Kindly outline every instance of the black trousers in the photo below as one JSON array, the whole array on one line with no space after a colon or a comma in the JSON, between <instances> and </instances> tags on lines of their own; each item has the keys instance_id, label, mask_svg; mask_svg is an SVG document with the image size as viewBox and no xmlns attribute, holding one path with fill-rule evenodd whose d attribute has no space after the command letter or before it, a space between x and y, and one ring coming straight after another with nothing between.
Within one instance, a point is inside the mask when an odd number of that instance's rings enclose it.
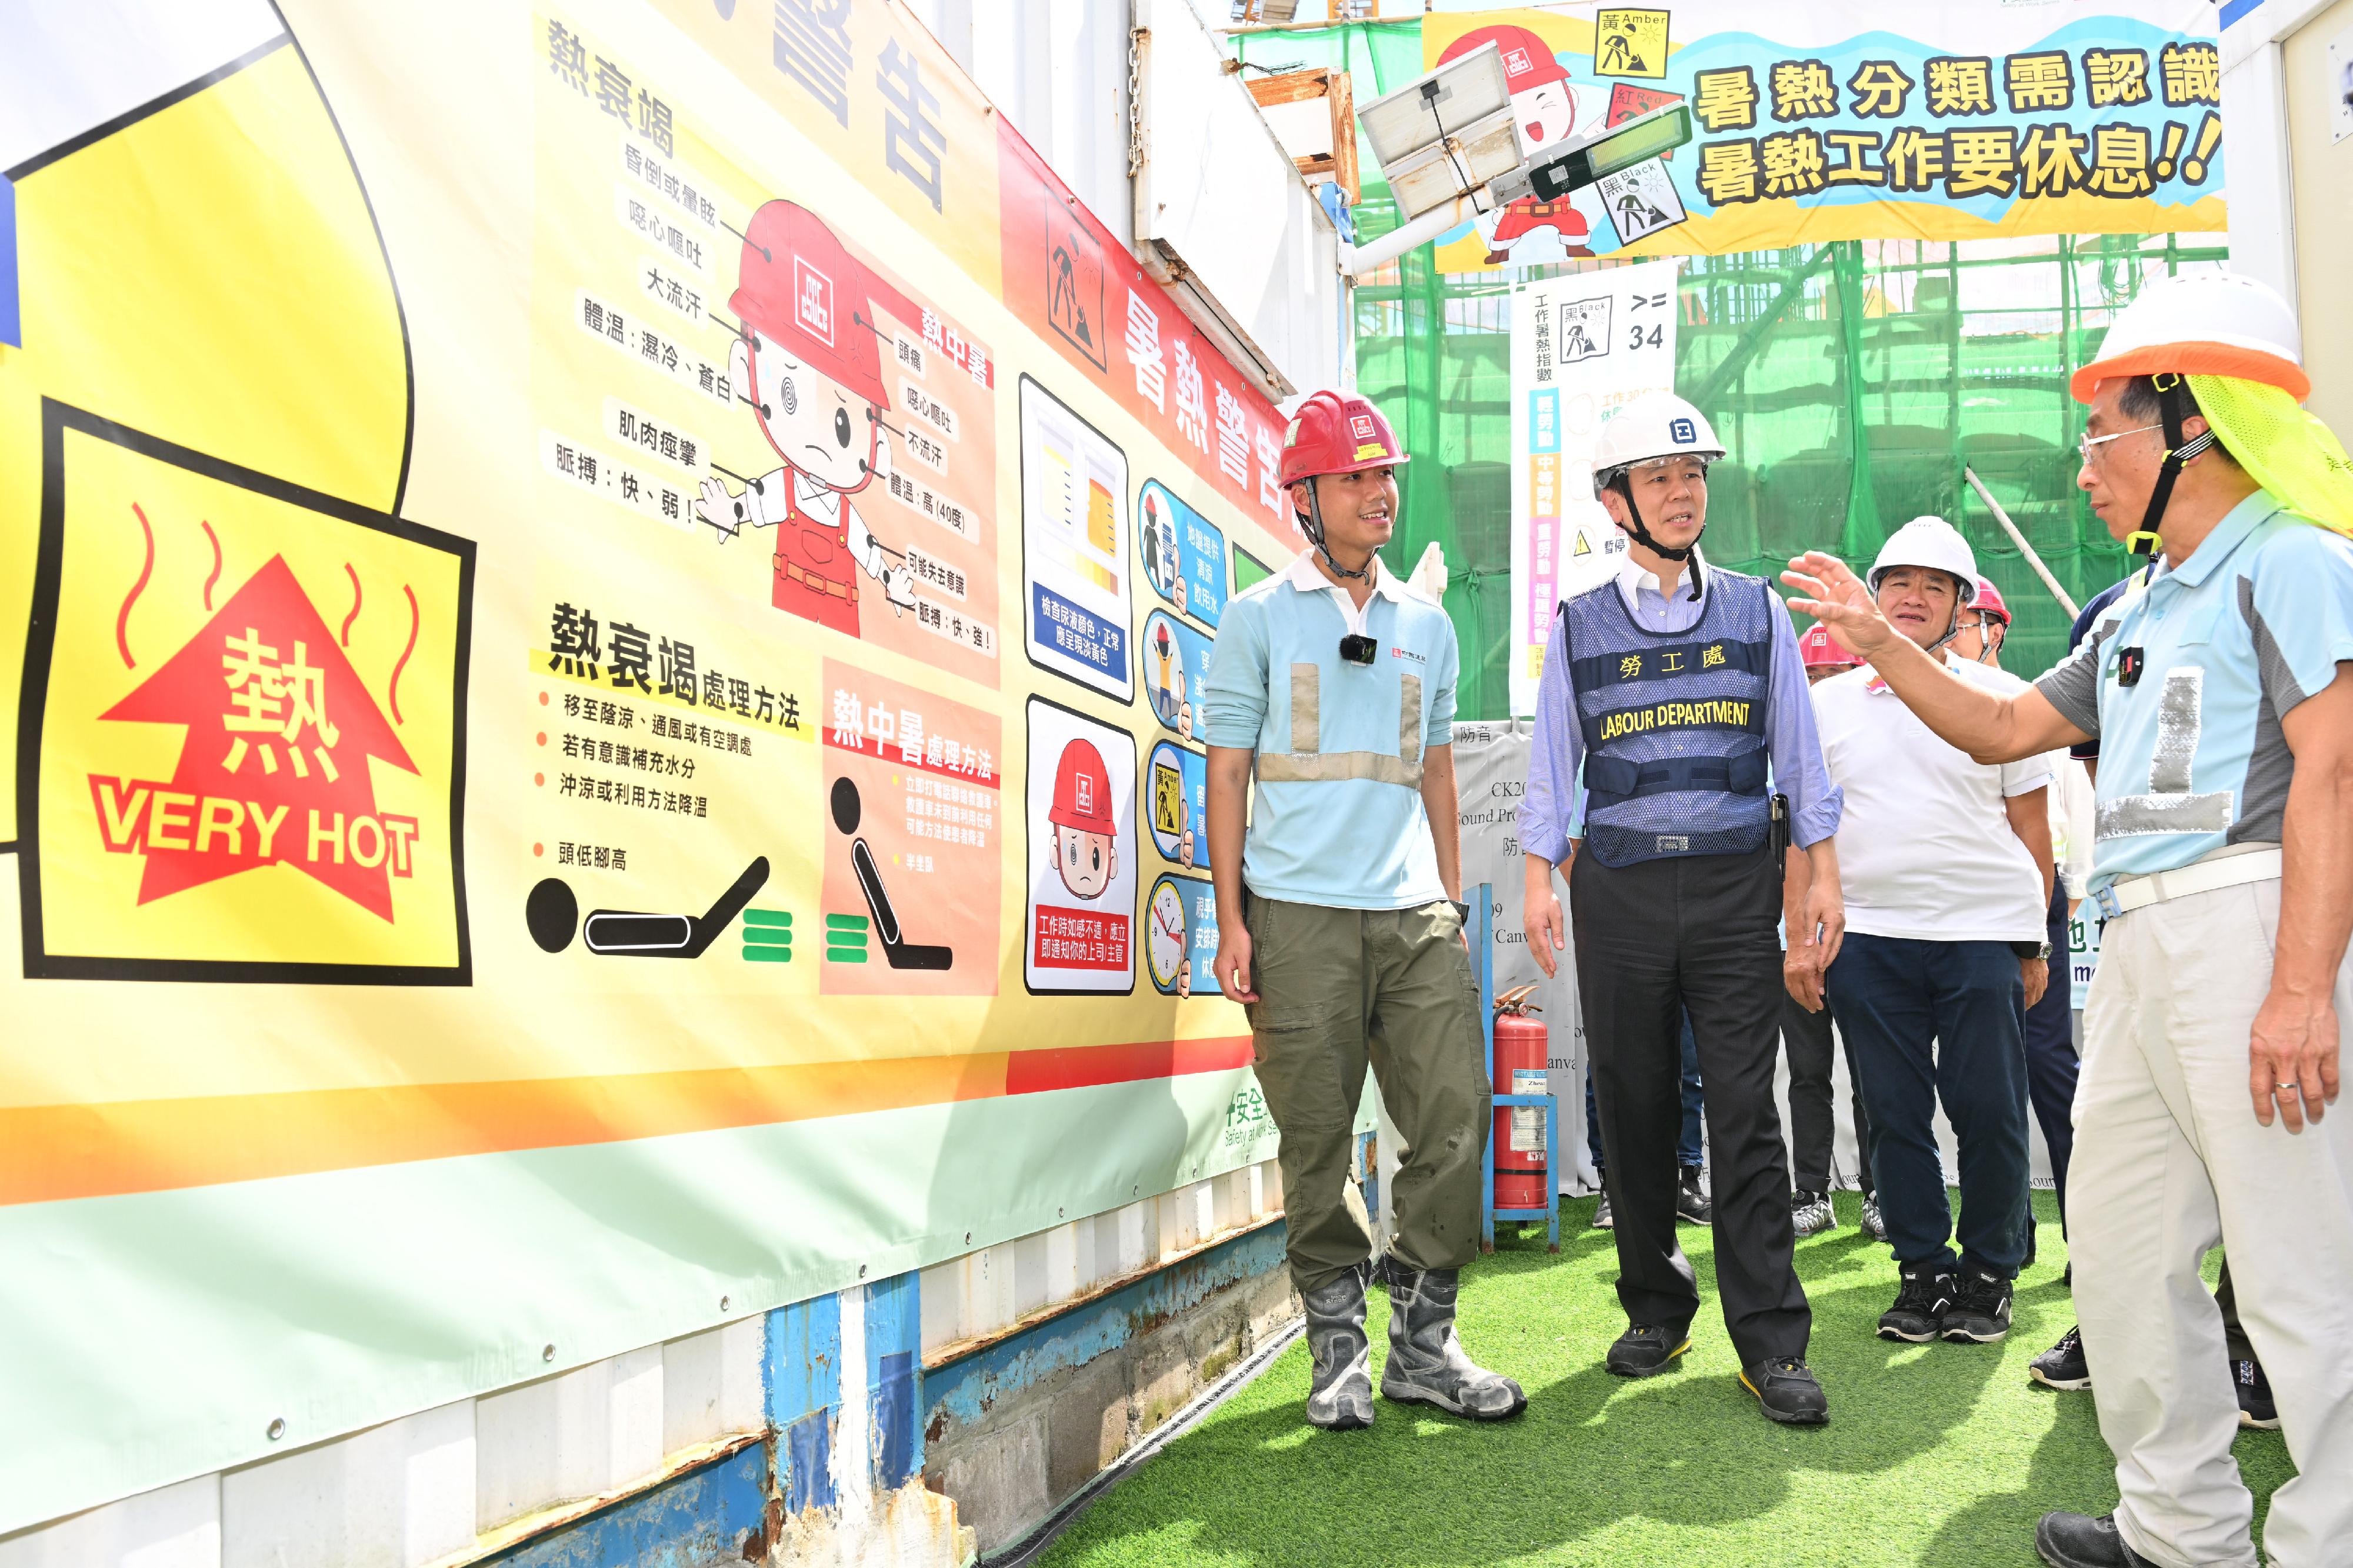
<instances>
[{"instance_id":1,"label":"black trousers","mask_svg":"<svg viewBox=\"0 0 2353 1568\"><path fill-rule=\"evenodd\" d=\"M1780 998L1780 1026L1789 1062L1790 1147L1796 1188L1814 1193L1828 1193L1832 1189L1834 1131L1833 1058L1837 1047L1832 1016L1826 1003L1820 1011L1809 1012L1783 990ZM1859 1153L1860 1189L1866 1197L1875 1191L1869 1156L1869 1125L1851 1046L1846 1050Z\"/></svg>"},{"instance_id":2,"label":"black trousers","mask_svg":"<svg viewBox=\"0 0 2353 1568\"><path fill-rule=\"evenodd\" d=\"M2055 1182L2056 1199L2063 1232L2067 1203L2067 1178L2073 1146L2072 1108L2081 1064L2073 1038L2066 904L2064 888L2055 886L2047 914L2047 935L2052 948L2050 984L2042 1000L2024 1015L2023 1035L2031 1105L2044 1138Z\"/></svg>"},{"instance_id":3,"label":"black trousers","mask_svg":"<svg viewBox=\"0 0 2353 1568\"><path fill-rule=\"evenodd\" d=\"M1690 1324L1700 1305L1692 1267L1676 1240L1677 1138L1681 1116L1681 1019L1687 1013L1696 1039L1713 1172L1713 1225L1718 1290L1727 1329L1742 1363L1806 1353L1811 1310L1794 1271L1788 1170L1775 1095L1782 983L1778 936L1781 864L1763 850L1752 855L1664 858L1612 869L1586 852L1576 856L1569 877L1572 930L1620 1269L1619 1297L1630 1321L1674 1328Z\"/></svg>"}]
</instances>

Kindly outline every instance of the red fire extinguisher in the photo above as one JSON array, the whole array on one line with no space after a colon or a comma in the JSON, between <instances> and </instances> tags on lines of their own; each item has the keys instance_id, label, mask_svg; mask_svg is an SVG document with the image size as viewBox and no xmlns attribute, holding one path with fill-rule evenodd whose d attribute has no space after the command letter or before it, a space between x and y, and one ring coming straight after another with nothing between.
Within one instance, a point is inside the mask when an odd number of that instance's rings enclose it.
<instances>
[{"instance_id":1,"label":"red fire extinguisher","mask_svg":"<svg viewBox=\"0 0 2353 1568\"><path fill-rule=\"evenodd\" d=\"M1494 1169L1494 1198L1497 1210L1548 1208L1554 1200L1546 1192L1546 1113L1542 1107L1500 1107L1495 1110L1491 1150ZM1542 1094L1548 1091L1548 1031L1533 1015L1542 1009L1528 999L1536 987L1529 984L1504 994L1496 999L1493 1029L1493 1092L1497 1094Z\"/></svg>"}]
</instances>

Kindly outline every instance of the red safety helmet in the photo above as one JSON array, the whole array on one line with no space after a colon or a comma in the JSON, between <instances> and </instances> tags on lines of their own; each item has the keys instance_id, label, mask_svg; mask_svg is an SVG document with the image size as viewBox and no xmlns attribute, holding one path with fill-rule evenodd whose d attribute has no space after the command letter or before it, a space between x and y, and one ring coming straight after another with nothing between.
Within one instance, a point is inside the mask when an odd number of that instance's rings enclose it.
<instances>
[{"instance_id":1,"label":"red safety helmet","mask_svg":"<svg viewBox=\"0 0 2353 1568\"><path fill-rule=\"evenodd\" d=\"M1534 30L1522 26L1507 25L1474 28L1448 46L1438 63L1442 67L1492 42L1498 46L1505 72L1507 93L1515 95L1555 81L1566 81L1569 75L1550 47Z\"/></svg>"},{"instance_id":2,"label":"red safety helmet","mask_svg":"<svg viewBox=\"0 0 2353 1568\"><path fill-rule=\"evenodd\" d=\"M1970 605L1984 616L1995 618L2006 626L2011 624L2012 618L1998 588L1991 580L1981 576L1978 580L1976 593Z\"/></svg>"},{"instance_id":3,"label":"red safety helmet","mask_svg":"<svg viewBox=\"0 0 2353 1568\"><path fill-rule=\"evenodd\" d=\"M869 404L881 407L891 401L881 378L879 336L872 321L871 279L864 266L850 256L823 220L798 204L774 199L758 207L747 227L739 262L739 285L729 300L729 309L747 329L754 330Z\"/></svg>"},{"instance_id":4,"label":"red safety helmet","mask_svg":"<svg viewBox=\"0 0 2353 1568\"><path fill-rule=\"evenodd\" d=\"M1107 768L1095 746L1084 739L1074 739L1064 746L1058 767L1052 805L1049 814L1050 824L1081 832L1107 835L1116 834L1116 825L1112 810L1112 790Z\"/></svg>"},{"instance_id":5,"label":"red safety helmet","mask_svg":"<svg viewBox=\"0 0 2353 1568\"><path fill-rule=\"evenodd\" d=\"M1388 421L1367 399L1325 388L1308 395L1294 413L1288 426L1280 470L1280 483L1285 487L1317 476L1361 472L1379 468L1402 466L1409 460Z\"/></svg>"},{"instance_id":6,"label":"red safety helmet","mask_svg":"<svg viewBox=\"0 0 2353 1568\"><path fill-rule=\"evenodd\" d=\"M1847 668L1862 664L1862 660L1837 642L1827 625L1817 623L1799 637L1802 666L1808 669L1819 668Z\"/></svg>"}]
</instances>

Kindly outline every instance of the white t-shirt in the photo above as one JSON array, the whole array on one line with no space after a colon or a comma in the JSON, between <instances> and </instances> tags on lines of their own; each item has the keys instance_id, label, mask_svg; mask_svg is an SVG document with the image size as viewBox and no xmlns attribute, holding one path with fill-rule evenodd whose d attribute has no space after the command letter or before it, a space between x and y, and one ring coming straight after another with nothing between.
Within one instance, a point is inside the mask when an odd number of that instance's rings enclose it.
<instances>
[{"instance_id":1,"label":"white t-shirt","mask_svg":"<svg viewBox=\"0 0 2353 1568\"><path fill-rule=\"evenodd\" d=\"M2009 824L2003 800L2051 784L2054 776L2048 754L2002 765L1982 765L1936 736L1866 666L1815 685L1811 692L1831 781L1844 791L1844 813L1835 839L1849 931L1886 937L1938 941L2039 942L2044 939L2046 905L2036 863ZM2000 670L1947 658L1952 674L2007 696L2028 683Z\"/></svg>"}]
</instances>

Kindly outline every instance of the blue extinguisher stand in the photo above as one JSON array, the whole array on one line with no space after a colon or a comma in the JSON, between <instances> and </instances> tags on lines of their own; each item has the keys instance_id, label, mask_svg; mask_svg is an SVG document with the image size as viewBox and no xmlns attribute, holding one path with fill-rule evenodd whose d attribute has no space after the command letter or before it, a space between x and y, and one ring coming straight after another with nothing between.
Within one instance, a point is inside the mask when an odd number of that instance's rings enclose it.
<instances>
[{"instance_id":1,"label":"blue extinguisher stand","mask_svg":"<svg viewBox=\"0 0 2353 1568\"><path fill-rule=\"evenodd\" d=\"M1545 1191L1549 1202L1542 1208L1500 1209L1496 1207L1493 1152L1491 1147L1482 1169L1482 1252L1493 1252L1497 1220L1517 1222L1546 1221L1549 1251L1560 1251L1558 1199L1559 1180L1558 1096L1547 1091L1541 1094L1494 1093L1493 1102L1495 1108L1541 1108L1545 1116L1546 1152ZM1494 1084L1494 994L1493 967L1493 885L1483 883L1475 889L1474 940L1487 1082Z\"/></svg>"}]
</instances>

